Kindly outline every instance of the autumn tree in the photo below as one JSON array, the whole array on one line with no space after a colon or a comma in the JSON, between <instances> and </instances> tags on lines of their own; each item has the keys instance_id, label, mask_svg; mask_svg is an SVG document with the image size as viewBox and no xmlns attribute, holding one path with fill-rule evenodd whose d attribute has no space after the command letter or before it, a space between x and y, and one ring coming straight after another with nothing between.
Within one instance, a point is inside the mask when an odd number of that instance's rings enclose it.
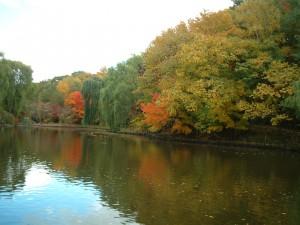
<instances>
[{"instance_id":1,"label":"autumn tree","mask_svg":"<svg viewBox=\"0 0 300 225\"><path fill-rule=\"evenodd\" d=\"M80 92L78 91L74 91L76 92L72 92L66 97L65 102L65 106L71 107L70 108L73 114L71 115L74 122L76 123L80 123L82 118L83 118L84 114L84 101L82 96Z\"/></svg>"},{"instance_id":2,"label":"autumn tree","mask_svg":"<svg viewBox=\"0 0 300 225\"><path fill-rule=\"evenodd\" d=\"M249 122L259 119L269 121L274 125L289 118L288 114L282 106L282 102L292 94L292 86L299 76L298 67L284 62L284 43L282 30L282 13L275 1L271 0L262 1L258 0L249 0L247 1L235 1L235 7L229 10L225 10L214 13L204 12L197 18L190 20L188 24L180 24L175 29L170 29L155 39L145 53L145 72L139 83L138 90L142 90L144 104L142 108L145 118L145 122L149 122L149 117L152 124L164 124L156 130L162 129L165 124L160 122L159 113L162 109L149 98L155 93L159 93L159 102L163 102L169 119L168 126L171 132L178 133L189 133L193 130L210 133L228 129L247 128Z\"/></svg>"},{"instance_id":3,"label":"autumn tree","mask_svg":"<svg viewBox=\"0 0 300 225\"><path fill-rule=\"evenodd\" d=\"M65 96L66 96L72 92L77 91L81 91L82 89L83 82L91 77L92 75L88 73L81 71L77 71L79 72L75 72L70 75L64 76L63 79L60 80L57 85L57 90Z\"/></svg>"},{"instance_id":4,"label":"autumn tree","mask_svg":"<svg viewBox=\"0 0 300 225\"><path fill-rule=\"evenodd\" d=\"M64 95L57 90L57 84L65 77L54 77L54 78L36 83L33 83L31 93L31 99L30 103L27 108L28 113L33 121L38 122L59 122L60 115L62 110L64 106Z\"/></svg>"},{"instance_id":5,"label":"autumn tree","mask_svg":"<svg viewBox=\"0 0 300 225\"><path fill-rule=\"evenodd\" d=\"M262 78L260 83L256 87L253 92L251 96L251 100L246 103L242 103L241 107L245 112L245 116L252 119L258 118L270 120L273 125L277 125L281 122L285 120L289 119L289 115L286 113L282 107L282 104L285 99L291 99L287 102L292 101L294 91L293 88L293 84L299 79L300 75L300 69L296 66L290 65L286 63L278 61L271 61L267 69L261 74ZM298 95L294 95L295 98ZM290 106L292 104L286 104Z\"/></svg>"},{"instance_id":6,"label":"autumn tree","mask_svg":"<svg viewBox=\"0 0 300 225\"><path fill-rule=\"evenodd\" d=\"M273 0L263 0L265 1L257 0L248 0L243 2L240 6L236 8L234 12L235 20L239 27L245 31L246 36L254 38L258 40L262 40L269 37L270 35L279 30L280 26L280 13L279 9L275 5Z\"/></svg>"},{"instance_id":7,"label":"autumn tree","mask_svg":"<svg viewBox=\"0 0 300 225\"><path fill-rule=\"evenodd\" d=\"M233 0L233 7L217 12L203 12L197 17L165 31L155 39L141 56L135 56L108 69L102 69L94 75L79 71L72 74L31 85L31 69L18 62L7 60L0 53L0 111L10 114L19 115L29 105L33 115L41 121L57 121L57 115L61 122L74 122L79 123L84 114L84 124L96 124L101 123L116 131L128 126L155 131L164 131L180 134L221 132L226 129L245 129L253 123L267 123L278 125L285 121L299 119L300 35L300 2L296 0ZM83 115L83 104L86 110ZM27 104L30 98L32 104Z\"/></svg>"},{"instance_id":8,"label":"autumn tree","mask_svg":"<svg viewBox=\"0 0 300 225\"><path fill-rule=\"evenodd\" d=\"M196 33L198 34L205 35L231 36L236 35L240 35L242 31L241 29L236 26L234 18L231 11L229 10L222 10L224 11L214 12L208 12L205 11L201 13L200 12L200 16L193 19L189 20L189 26L190 36Z\"/></svg>"},{"instance_id":9,"label":"autumn tree","mask_svg":"<svg viewBox=\"0 0 300 225\"><path fill-rule=\"evenodd\" d=\"M162 78L172 77L176 69L177 63L177 59L175 56L181 45L186 42L190 39L190 35L187 28L186 24L182 23L173 29L169 29L156 38L150 45L146 51L144 55L145 66L145 70L143 74L139 79L138 92L142 94L145 98L145 100L151 100L153 93L159 93L160 89L159 85Z\"/></svg>"},{"instance_id":10,"label":"autumn tree","mask_svg":"<svg viewBox=\"0 0 300 225\"><path fill-rule=\"evenodd\" d=\"M150 131L158 131L162 129L166 124L168 122L169 116L169 115L166 108L163 103L162 104L159 100L159 95L160 94L156 93L152 95L152 101L148 103L141 103L141 109L144 115L145 119L144 118L144 123L149 126Z\"/></svg>"}]
</instances>

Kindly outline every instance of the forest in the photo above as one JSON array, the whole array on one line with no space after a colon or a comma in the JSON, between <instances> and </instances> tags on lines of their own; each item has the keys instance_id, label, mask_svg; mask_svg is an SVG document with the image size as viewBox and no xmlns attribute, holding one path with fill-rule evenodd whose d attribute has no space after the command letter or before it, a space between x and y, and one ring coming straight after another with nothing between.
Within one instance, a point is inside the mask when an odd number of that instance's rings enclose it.
<instances>
[{"instance_id":1,"label":"forest","mask_svg":"<svg viewBox=\"0 0 300 225\"><path fill-rule=\"evenodd\" d=\"M54 123L92 125L103 127L116 131L126 128L136 131L161 132L176 134L208 134L231 129L245 130L254 124L278 126L298 126L300 119L300 0L235 0L231 8L216 12L203 12L197 17L181 23L163 32L151 42L147 49L141 55L135 55L113 67L101 69L98 73L92 74L82 71L36 83L32 81L32 68L20 62L7 59L2 52L0 56L0 124L11 124Z\"/></svg>"}]
</instances>

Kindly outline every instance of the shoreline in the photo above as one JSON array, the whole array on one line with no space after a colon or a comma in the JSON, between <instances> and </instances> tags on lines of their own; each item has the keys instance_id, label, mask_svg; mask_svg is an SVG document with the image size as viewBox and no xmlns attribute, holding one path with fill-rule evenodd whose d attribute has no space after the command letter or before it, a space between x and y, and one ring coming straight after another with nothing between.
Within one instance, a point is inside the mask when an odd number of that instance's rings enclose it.
<instances>
[{"instance_id":1,"label":"shoreline","mask_svg":"<svg viewBox=\"0 0 300 225\"><path fill-rule=\"evenodd\" d=\"M274 150L294 152L300 153L300 132L292 130L270 127L255 127L251 130L245 131L240 131L234 130L230 135L222 133L217 135L193 136L189 136L175 135L163 133L138 132L130 130L123 130L116 132L114 132L106 128L101 127L97 126L91 126L68 124L33 124L28 128L73 129L71 130L91 132L90 136L97 136L102 134L113 135L122 135L146 137L146 138L169 142L186 143L197 144L202 145L223 146L230 147L253 148L259 149ZM274 143L275 137L273 141L272 137L266 136L266 131L270 134L274 133L278 134L282 137L284 141L278 141ZM255 135L259 135L261 140L252 140L256 138L255 137L251 139L251 132L255 131ZM22 125L17 125L17 127L29 127ZM284 137L285 134L287 138L291 138L292 141L290 141Z\"/></svg>"}]
</instances>

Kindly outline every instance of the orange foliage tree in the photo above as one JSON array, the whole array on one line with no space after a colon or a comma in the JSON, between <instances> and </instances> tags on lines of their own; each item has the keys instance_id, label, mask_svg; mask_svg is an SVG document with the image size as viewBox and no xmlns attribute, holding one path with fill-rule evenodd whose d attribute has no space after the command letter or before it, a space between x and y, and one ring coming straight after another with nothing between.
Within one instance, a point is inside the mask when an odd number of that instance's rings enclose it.
<instances>
[{"instance_id":1,"label":"orange foliage tree","mask_svg":"<svg viewBox=\"0 0 300 225\"><path fill-rule=\"evenodd\" d=\"M169 113L167 111L165 106L159 100L160 94L156 93L152 95L152 101L149 103L141 103L141 109L144 114L145 119L144 122L146 125L150 126L150 130L152 131L156 131L160 130L163 126L165 126L168 121L169 117Z\"/></svg>"},{"instance_id":2,"label":"orange foliage tree","mask_svg":"<svg viewBox=\"0 0 300 225\"><path fill-rule=\"evenodd\" d=\"M83 117L84 113L84 101L82 95L79 91L73 91L75 92L71 92L65 99L65 102L64 102L66 106L69 106L74 114L74 119L77 121L75 122L80 122Z\"/></svg>"}]
</instances>

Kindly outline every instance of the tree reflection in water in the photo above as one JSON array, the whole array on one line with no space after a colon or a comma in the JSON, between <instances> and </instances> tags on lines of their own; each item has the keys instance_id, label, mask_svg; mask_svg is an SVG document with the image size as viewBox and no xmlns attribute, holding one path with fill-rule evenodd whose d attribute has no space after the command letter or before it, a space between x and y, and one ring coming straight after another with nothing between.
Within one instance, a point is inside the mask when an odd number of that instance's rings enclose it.
<instances>
[{"instance_id":1,"label":"tree reflection in water","mask_svg":"<svg viewBox=\"0 0 300 225\"><path fill-rule=\"evenodd\" d=\"M249 151L224 148L218 149L205 146L167 143L147 140L143 138L115 136L104 136L92 137L83 133L72 131L39 129L23 130L10 129L1 132L0 141L1 150L0 175L0 207L4 193L14 195L23 191L31 185L31 190L35 188L45 190L42 200L37 198L32 207L38 205L43 208L47 204L54 208L53 221L63 215L54 210L61 207L74 210L67 213L70 218L74 219L76 213L84 218L88 215L95 218L99 215L111 222L117 224L122 223L112 217L117 217L125 219L126 223L155 224L190 224L275 224L300 224L300 195L299 191L300 181L300 156L296 154L253 150ZM104 207L103 211L94 211L98 207ZM85 220L85 224L93 224L92 220ZM19 213L14 208L13 213Z\"/></svg>"}]
</instances>

